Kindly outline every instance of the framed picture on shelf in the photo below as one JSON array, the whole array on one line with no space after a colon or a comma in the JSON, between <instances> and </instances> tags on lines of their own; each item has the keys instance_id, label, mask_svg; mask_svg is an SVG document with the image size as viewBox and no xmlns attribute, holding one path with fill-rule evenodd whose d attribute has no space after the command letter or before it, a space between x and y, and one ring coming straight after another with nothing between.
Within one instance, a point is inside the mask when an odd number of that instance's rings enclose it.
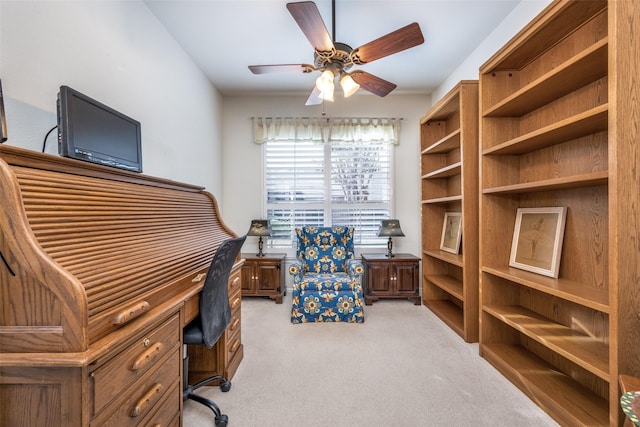
<instances>
[{"instance_id":1,"label":"framed picture on shelf","mask_svg":"<svg viewBox=\"0 0 640 427\"><path fill-rule=\"evenodd\" d=\"M445 212L441 240L440 249L451 253L458 254L459 252L461 240L461 212Z\"/></svg>"},{"instance_id":2,"label":"framed picture on shelf","mask_svg":"<svg viewBox=\"0 0 640 427\"><path fill-rule=\"evenodd\" d=\"M1 79L0 82L0 143L4 143L7 139L7 133L5 113L2 86Z\"/></svg>"},{"instance_id":3,"label":"framed picture on shelf","mask_svg":"<svg viewBox=\"0 0 640 427\"><path fill-rule=\"evenodd\" d=\"M558 277L561 253L564 235L567 207L542 207L540 208L518 208L514 230L509 265L516 268L529 271L554 278Z\"/></svg>"}]
</instances>

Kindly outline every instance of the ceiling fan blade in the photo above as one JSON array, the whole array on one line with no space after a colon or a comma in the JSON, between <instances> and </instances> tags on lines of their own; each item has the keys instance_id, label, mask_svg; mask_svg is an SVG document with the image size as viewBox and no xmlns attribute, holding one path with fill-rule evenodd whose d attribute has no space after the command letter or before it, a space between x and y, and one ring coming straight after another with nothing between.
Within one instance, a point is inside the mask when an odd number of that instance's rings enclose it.
<instances>
[{"instance_id":1,"label":"ceiling fan blade","mask_svg":"<svg viewBox=\"0 0 640 427\"><path fill-rule=\"evenodd\" d=\"M398 87L394 84L371 74L361 70L357 70L350 73L351 77L364 89L372 93L381 97L385 96Z\"/></svg>"},{"instance_id":2,"label":"ceiling fan blade","mask_svg":"<svg viewBox=\"0 0 640 427\"><path fill-rule=\"evenodd\" d=\"M325 52L329 52L333 50L334 46L330 35L318 10L314 2L310 1L301 2L287 3L287 8L309 41L316 51Z\"/></svg>"},{"instance_id":3,"label":"ceiling fan blade","mask_svg":"<svg viewBox=\"0 0 640 427\"><path fill-rule=\"evenodd\" d=\"M315 85L305 104L306 106L317 105L322 104L323 100L320 96L320 92Z\"/></svg>"},{"instance_id":4,"label":"ceiling fan blade","mask_svg":"<svg viewBox=\"0 0 640 427\"><path fill-rule=\"evenodd\" d=\"M418 23L415 22L408 25L357 48L351 52L350 57L353 63L361 65L413 47L423 43L424 39Z\"/></svg>"},{"instance_id":5,"label":"ceiling fan blade","mask_svg":"<svg viewBox=\"0 0 640 427\"><path fill-rule=\"evenodd\" d=\"M278 65L252 65L248 67L253 74L260 74L282 72L297 72L308 73L314 71L316 68L309 64L280 64Z\"/></svg>"}]
</instances>

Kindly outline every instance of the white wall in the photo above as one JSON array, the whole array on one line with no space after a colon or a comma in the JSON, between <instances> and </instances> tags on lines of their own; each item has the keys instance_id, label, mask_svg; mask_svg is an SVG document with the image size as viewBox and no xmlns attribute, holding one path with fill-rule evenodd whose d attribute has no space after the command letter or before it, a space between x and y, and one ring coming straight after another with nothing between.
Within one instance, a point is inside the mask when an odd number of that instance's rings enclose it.
<instances>
[{"instance_id":1,"label":"white wall","mask_svg":"<svg viewBox=\"0 0 640 427\"><path fill-rule=\"evenodd\" d=\"M220 199L222 190L221 127L222 97L141 1L14 1L0 0L0 72L4 94L9 139L7 144L40 151L45 133L56 124L56 97L60 85L67 85L140 121L142 128L143 173L204 186ZM47 141L47 153L57 153L56 135L54 131Z\"/></svg>"},{"instance_id":2,"label":"white wall","mask_svg":"<svg viewBox=\"0 0 640 427\"><path fill-rule=\"evenodd\" d=\"M259 97L225 97L223 109L223 157L225 166L222 203L225 207L225 220L230 227L240 233L247 232L251 219L262 217L262 177L261 146L254 143L251 117L321 117L321 106L305 107L306 96L263 96ZM419 119L426 111L431 100L427 95L419 96L389 95L383 99L372 95L355 95L345 100L336 95L336 102L324 105L328 117L402 117L400 143L395 150L395 217L399 219L406 237L394 238L394 252L408 252L420 255L420 158ZM245 252L257 250L257 239L249 237L244 247Z\"/></svg>"}]
</instances>

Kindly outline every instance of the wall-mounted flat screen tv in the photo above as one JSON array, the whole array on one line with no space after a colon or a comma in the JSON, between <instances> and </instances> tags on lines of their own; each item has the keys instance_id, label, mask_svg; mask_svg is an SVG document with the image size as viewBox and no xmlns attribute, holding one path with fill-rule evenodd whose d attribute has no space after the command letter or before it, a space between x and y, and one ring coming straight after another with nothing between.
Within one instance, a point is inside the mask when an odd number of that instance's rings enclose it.
<instances>
[{"instance_id":1,"label":"wall-mounted flat screen tv","mask_svg":"<svg viewBox=\"0 0 640 427\"><path fill-rule=\"evenodd\" d=\"M58 95L58 150L60 155L67 157L137 172L142 172L141 144L141 127L139 122L77 91L67 86L61 86Z\"/></svg>"},{"instance_id":2,"label":"wall-mounted flat screen tv","mask_svg":"<svg viewBox=\"0 0 640 427\"><path fill-rule=\"evenodd\" d=\"M5 114L3 97L1 79L0 80L0 143L4 143L7 139L7 132Z\"/></svg>"}]
</instances>

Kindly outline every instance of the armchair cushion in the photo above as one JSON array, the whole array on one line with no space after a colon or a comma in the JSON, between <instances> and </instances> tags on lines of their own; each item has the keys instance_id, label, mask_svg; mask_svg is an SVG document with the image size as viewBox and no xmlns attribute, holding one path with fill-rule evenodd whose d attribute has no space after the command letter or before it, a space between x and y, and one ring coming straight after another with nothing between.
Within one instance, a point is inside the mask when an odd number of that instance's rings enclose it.
<instances>
[{"instance_id":1,"label":"armchair cushion","mask_svg":"<svg viewBox=\"0 0 640 427\"><path fill-rule=\"evenodd\" d=\"M353 237L354 229L346 227L305 227L296 229L297 241L297 258L303 261L303 273L312 272L320 274L327 274L339 272L346 272L346 260L354 258L354 252Z\"/></svg>"}]
</instances>

